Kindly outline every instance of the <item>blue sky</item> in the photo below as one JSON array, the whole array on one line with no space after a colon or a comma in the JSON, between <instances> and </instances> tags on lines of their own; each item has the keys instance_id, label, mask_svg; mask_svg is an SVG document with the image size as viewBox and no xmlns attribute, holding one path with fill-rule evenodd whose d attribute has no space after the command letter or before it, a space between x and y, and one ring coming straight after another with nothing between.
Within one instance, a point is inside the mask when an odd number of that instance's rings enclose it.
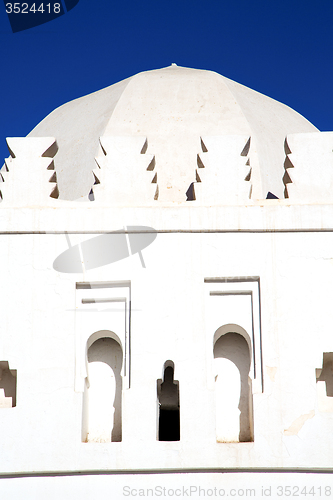
<instances>
[{"instance_id":1,"label":"blue sky","mask_svg":"<svg viewBox=\"0 0 333 500\"><path fill-rule=\"evenodd\" d=\"M212 70L282 102L297 110L321 130L333 130L333 1L257 0L204 0L140 0L80 0L77 6L61 17L41 26L13 34L3 4L0 4L0 53L1 57L0 100L0 162L8 154L5 140L6 136L24 136L51 111L65 102L100 89L141 71L167 66L174 62L182 66Z\"/></svg>"}]
</instances>

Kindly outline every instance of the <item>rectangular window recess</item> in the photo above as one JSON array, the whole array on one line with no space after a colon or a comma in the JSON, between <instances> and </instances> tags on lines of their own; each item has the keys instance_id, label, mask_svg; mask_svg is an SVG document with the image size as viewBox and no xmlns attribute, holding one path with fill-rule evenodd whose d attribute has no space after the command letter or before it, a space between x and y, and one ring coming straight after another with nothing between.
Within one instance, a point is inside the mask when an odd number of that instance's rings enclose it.
<instances>
[{"instance_id":1,"label":"rectangular window recess","mask_svg":"<svg viewBox=\"0 0 333 500\"><path fill-rule=\"evenodd\" d=\"M115 288L128 287L130 288L131 283L128 279L123 281L103 282L77 282L76 285L76 289L91 289L110 288Z\"/></svg>"},{"instance_id":2,"label":"rectangular window recess","mask_svg":"<svg viewBox=\"0 0 333 500\"><path fill-rule=\"evenodd\" d=\"M100 299L96 298L88 299L82 299L82 304L101 303L107 303L122 302L126 302L126 297L119 297L114 298L110 298Z\"/></svg>"},{"instance_id":3,"label":"rectangular window recess","mask_svg":"<svg viewBox=\"0 0 333 500\"><path fill-rule=\"evenodd\" d=\"M255 282L260 282L260 277L258 276L248 276L244 277L227 277L205 278L204 281L206 283L234 283Z\"/></svg>"},{"instance_id":4,"label":"rectangular window recess","mask_svg":"<svg viewBox=\"0 0 333 500\"><path fill-rule=\"evenodd\" d=\"M116 280L118 281L92 282L76 282L76 318L75 335L76 341L75 354L76 358L75 379L75 388L76 392L83 392L87 373L87 343L91 336L95 334L102 337L108 337L113 338L120 343L123 355L123 364L121 374L123 378L123 388L130 388L131 361L130 357L131 333L131 281L127 280Z\"/></svg>"},{"instance_id":5,"label":"rectangular window recess","mask_svg":"<svg viewBox=\"0 0 333 500\"><path fill-rule=\"evenodd\" d=\"M207 338L207 356L212 360L213 352L213 344L217 339L214 337L227 333L237 333L244 336L249 344L251 355L251 365L249 375L252 381L252 393L259 393L263 392L262 345L261 308L260 285L260 276L237 276L235 277L208 277L204 279L205 295L205 327Z\"/></svg>"},{"instance_id":6,"label":"rectangular window recess","mask_svg":"<svg viewBox=\"0 0 333 500\"><path fill-rule=\"evenodd\" d=\"M210 296L229 295L252 295L252 291L240 290L235 290L231 291L214 291L210 292Z\"/></svg>"}]
</instances>

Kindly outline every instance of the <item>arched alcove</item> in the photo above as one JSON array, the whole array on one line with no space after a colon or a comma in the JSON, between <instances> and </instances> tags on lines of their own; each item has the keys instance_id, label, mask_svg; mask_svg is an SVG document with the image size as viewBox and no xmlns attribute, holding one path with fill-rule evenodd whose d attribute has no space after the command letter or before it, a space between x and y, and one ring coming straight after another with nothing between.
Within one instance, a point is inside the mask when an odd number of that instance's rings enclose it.
<instances>
[{"instance_id":1,"label":"arched alcove","mask_svg":"<svg viewBox=\"0 0 333 500\"><path fill-rule=\"evenodd\" d=\"M158 441L180 441L180 418L179 395L179 382L174 380L174 363L170 360L165 362L163 372L163 379L157 380L157 392L159 409L158 432Z\"/></svg>"},{"instance_id":2,"label":"arched alcove","mask_svg":"<svg viewBox=\"0 0 333 500\"><path fill-rule=\"evenodd\" d=\"M111 332L104 331L102 332L96 332L88 339L87 346L87 375L83 399L83 441L90 442L118 442L122 440L122 381L121 372L123 360L123 354L120 342L117 341L117 336Z\"/></svg>"},{"instance_id":3,"label":"arched alcove","mask_svg":"<svg viewBox=\"0 0 333 500\"><path fill-rule=\"evenodd\" d=\"M216 410L216 437L218 442L244 442L253 441L253 421L251 380L249 376L249 372L251 363L251 346L249 338L239 332L244 329L235 328L238 332L227 330L223 327L215 332L214 341L215 388Z\"/></svg>"}]
</instances>

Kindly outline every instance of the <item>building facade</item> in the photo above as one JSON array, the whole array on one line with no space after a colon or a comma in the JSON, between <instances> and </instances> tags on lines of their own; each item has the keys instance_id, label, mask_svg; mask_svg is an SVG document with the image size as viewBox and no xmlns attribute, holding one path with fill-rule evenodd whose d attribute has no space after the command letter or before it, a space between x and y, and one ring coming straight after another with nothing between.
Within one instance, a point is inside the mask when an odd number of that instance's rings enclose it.
<instances>
[{"instance_id":1,"label":"building facade","mask_svg":"<svg viewBox=\"0 0 333 500\"><path fill-rule=\"evenodd\" d=\"M225 481L233 470L245 475L250 471L267 471L278 486L278 472L329 472L333 461L333 132L321 132L292 109L215 73L172 66L168 68L141 73L115 85L69 103L53 111L25 138L8 138L10 155L1 171L1 195L0 214L2 254L0 369L1 472L8 488L16 489L19 475L29 479L39 498L45 481L66 479L69 489L85 484L80 498L89 498L99 477L108 493L113 484L120 491L112 497L136 496L133 485L122 491L124 474L142 486L167 479L174 489L199 476L212 489L221 472Z\"/></svg>"}]
</instances>

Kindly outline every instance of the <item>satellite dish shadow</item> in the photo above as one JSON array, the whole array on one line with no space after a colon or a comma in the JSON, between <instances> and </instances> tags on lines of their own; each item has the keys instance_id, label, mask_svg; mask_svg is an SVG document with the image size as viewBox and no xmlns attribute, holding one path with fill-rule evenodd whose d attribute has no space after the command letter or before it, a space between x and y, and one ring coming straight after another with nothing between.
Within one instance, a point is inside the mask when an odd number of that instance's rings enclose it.
<instances>
[{"instance_id":1,"label":"satellite dish shadow","mask_svg":"<svg viewBox=\"0 0 333 500\"><path fill-rule=\"evenodd\" d=\"M122 229L116 232L100 235L84 241L74 246L70 246L69 238L68 241L70 247L56 258L53 263L54 270L64 273L80 273L83 269L90 270L119 261L137 253L140 258L142 266L145 267L141 251L153 243L157 236L157 231L150 227L140 226L126 226L127 234Z\"/></svg>"}]
</instances>

